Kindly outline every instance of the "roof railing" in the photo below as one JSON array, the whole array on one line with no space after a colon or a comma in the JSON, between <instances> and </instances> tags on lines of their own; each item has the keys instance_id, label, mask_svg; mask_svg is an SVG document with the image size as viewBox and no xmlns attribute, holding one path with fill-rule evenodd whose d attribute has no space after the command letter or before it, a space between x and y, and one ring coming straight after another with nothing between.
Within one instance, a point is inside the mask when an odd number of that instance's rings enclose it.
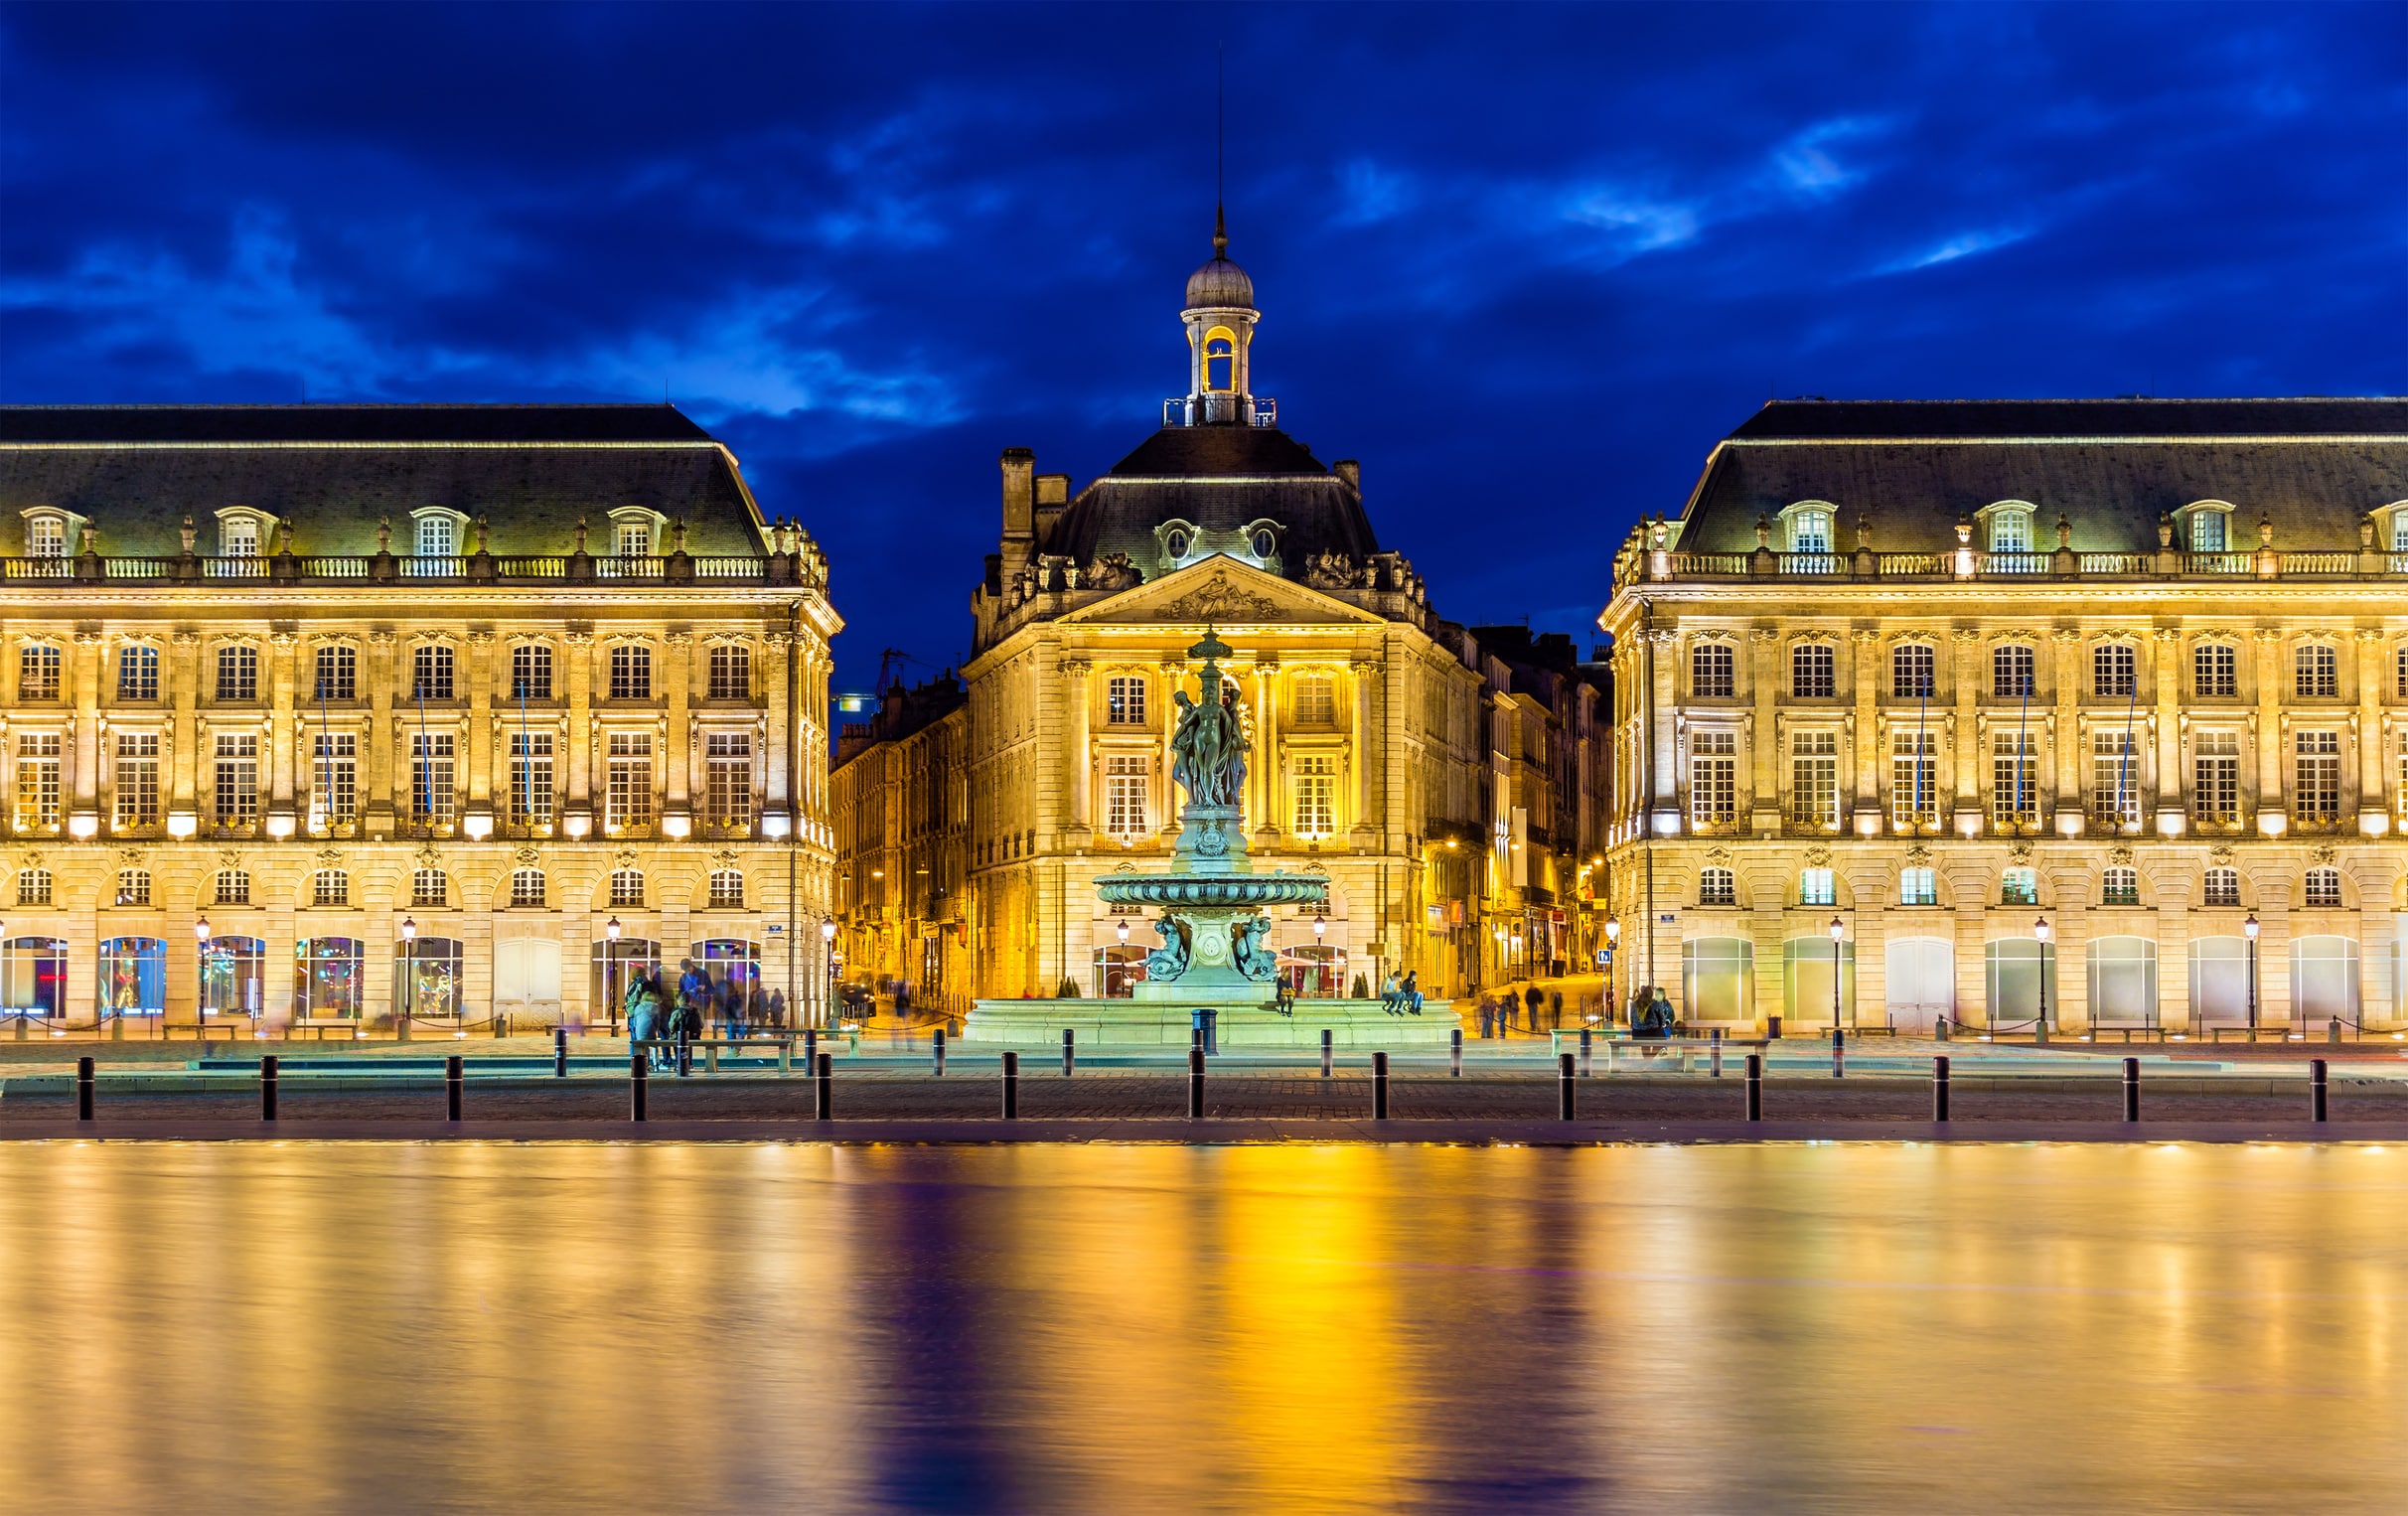
<instances>
[{"instance_id":1,"label":"roof railing","mask_svg":"<svg viewBox=\"0 0 2408 1516\"><path fill-rule=\"evenodd\" d=\"M261 584L367 584L451 585L617 582L634 586L747 583L784 586L818 583L818 567L801 554L713 555L474 554L435 556L386 554L364 555L102 556L94 552L73 556L0 557L0 581L12 584L210 583L238 580Z\"/></svg>"},{"instance_id":2,"label":"roof railing","mask_svg":"<svg viewBox=\"0 0 2408 1516\"><path fill-rule=\"evenodd\" d=\"M2408 577L2408 553L2374 548L2194 552L2164 548L2154 552L2080 552L2064 547L2044 552L1992 552L1970 547L1938 552L1878 552L1868 548L1827 552L1786 552L1761 547L1752 552L1695 552L1653 548L1630 551L1624 561L1638 579L1648 581L1745 579L1849 579L1947 582L2011 578L2061 579L2105 578L2173 580L2233 579L2372 579Z\"/></svg>"}]
</instances>

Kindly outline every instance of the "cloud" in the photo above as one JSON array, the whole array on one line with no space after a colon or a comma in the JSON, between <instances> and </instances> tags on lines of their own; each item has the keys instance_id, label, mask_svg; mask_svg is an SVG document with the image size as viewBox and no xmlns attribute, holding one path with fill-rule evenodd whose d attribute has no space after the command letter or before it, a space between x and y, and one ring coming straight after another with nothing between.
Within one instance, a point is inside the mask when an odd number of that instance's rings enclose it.
<instances>
[{"instance_id":1,"label":"cloud","mask_svg":"<svg viewBox=\"0 0 2408 1516\"><path fill-rule=\"evenodd\" d=\"M1892 274L1913 271L1987 252L2023 241L2034 234L2034 228L2028 227L2005 227L1960 232L1915 252L1883 262L1876 270L1877 274Z\"/></svg>"},{"instance_id":2,"label":"cloud","mask_svg":"<svg viewBox=\"0 0 2408 1516\"><path fill-rule=\"evenodd\" d=\"M1387 168L1370 159L1356 158L1342 166L1339 176L1340 208L1331 220L1341 227L1367 226L1389 221L1414 209L1419 202L1418 186L1412 174Z\"/></svg>"},{"instance_id":3,"label":"cloud","mask_svg":"<svg viewBox=\"0 0 2408 1516\"><path fill-rule=\"evenodd\" d=\"M1881 116L1841 116L1817 122L1789 136L1773 149L1772 160L1787 187L1808 198L1823 199L1863 184L1871 170L1844 164L1834 151L1840 144L1884 138L1896 128L1896 118Z\"/></svg>"}]
</instances>

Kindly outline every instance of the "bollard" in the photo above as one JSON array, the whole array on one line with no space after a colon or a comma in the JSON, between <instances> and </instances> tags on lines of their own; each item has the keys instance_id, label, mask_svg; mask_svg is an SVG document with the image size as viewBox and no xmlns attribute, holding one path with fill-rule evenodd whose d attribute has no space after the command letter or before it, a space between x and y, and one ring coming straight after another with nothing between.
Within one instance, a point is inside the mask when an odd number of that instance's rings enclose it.
<instances>
[{"instance_id":1,"label":"bollard","mask_svg":"<svg viewBox=\"0 0 2408 1516\"><path fill-rule=\"evenodd\" d=\"M650 1067L649 1054L639 1052L630 1055L630 1121L640 1123L648 1121L648 1082Z\"/></svg>"},{"instance_id":2,"label":"bollard","mask_svg":"<svg viewBox=\"0 0 2408 1516\"><path fill-rule=\"evenodd\" d=\"M568 1029L564 1026L555 1027L553 1072L555 1077L566 1078L568 1071Z\"/></svg>"},{"instance_id":3,"label":"bollard","mask_svg":"<svg viewBox=\"0 0 2408 1516\"><path fill-rule=\"evenodd\" d=\"M814 1063L815 1091L815 1116L818 1121L828 1121L831 1119L832 1109L832 1054L818 1054Z\"/></svg>"},{"instance_id":4,"label":"bollard","mask_svg":"<svg viewBox=\"0 0 2408 1516\"><path fill-rule=\"evenodd\" d=\"M2336 1045L2341 1042L2341 1024L2337 1014L2329 1021L2329 1043Z\"/></svg>"},{"instance_id":5,"label":"bollard","mask_svg":"<svg viewBox=\"0 0 2408 1516\"><path fill-rule=\"evenodd\" d=\"M94 1059L89 1056L78 1057L76 1079L77 1121L90 1123L94 1118Z\"/></svg>"},{"instance_id":6,"label":"bollard","mask_svg":"<svg viewBox=\"0 0 2408 1516\"><path fill-rule=\"evenodd\" d=\"M1762 1058L1760 1054L1749 1053L1746 1060L1745 1079L1745 1120L1751 1123L1762 1121Z\"/></svg>"},{"instance_id":7,"label":"bollard","mask_svg":"<svg viewBox=\"0 0 2408 1516\"><path fill-rule=\"evenodd\" d=\"M1462 1070L1462 1030L1458 1027L1450 1030L1450 1076L1460 1078Z\"/></svg>"},{"instance_id":8,"label":"bollard","mask_svg":"<svg viewBox=\"0 0 2408 1516\"><path fill-rule=\"evenodd\" d=\"M1949 1056L1941 1055L1933 1058L1933 1121L1944 1124L1950 1120L1950 1095L1951 1065Z\"/></svg>"},{"instance_id":9,"label":"bollard","mask_svg":"<svg viewBox=\"0 0 2408 1516\"><path fill-rule=\"evenodd\" d=\"M1937 1041L1944 1043L1950 1041L1950 1022L1947 1017L1942 1016L1937 1019L1935 1026L1935 1036Z\"/></svg>"},{"instance_id":10,"label":"bollard","mask_svg":"<svg viewBox=\"0 0 2408 1516\"><path fill-rule=\"evenodd\" d=\"M1767 1034L1768 1040L1782 1040L1782 1015L1774 1014L1767 1017Z\"/></svg>"},{"instance_id":11,"label":"bollard","mask_svg":"<svg viewBox=\"0 0 2408 1516\"><path fill-rule=\"evenodd\" d=\"M1205 1038L1200 1016L1191 1024L1191 1050L1201 1052L1205 1046Z\"/></svg>"},{"instance_id":12,"label":"bollard","mask_svg":"<svg viewBox=\"0 0 2408 1516\"><path fill-rule=\"evenodd\" d=\"M1579 1071L1581 1078L1590 1077L1592 1069L1592 1048L1593 1038L1591 1030L1585 1026L1580 1030L1579 1047Z\"/></svg>"},{"instance_id":13,"label":"bollard","mask_svg":"<svg viewBox=\"0 0 2408 1516\"><path fill-rule=\"evenodd\" d=\"M808 1074L817 1069L818 1065L817 1043L818 1033L816 1028L806 1028L804 1032L805 1046L805 1067ZM940 1060L940 1073L942 1072Z\"/></svg>"},{"instance_id":14,"label":"bollard","mask_svg":"<svg viewBox=\"0 0 2408 1516\"><path fill-rule=\"evenodd\" d=\"M1576 1092L1577 1088L1576 1060L1573 1054L1565 1053L1558 1056L1559 1088L1559 1120L1570 1122L1577 1120Z\"/></svg>"},{"instance_id":15,"label":"bollard","mask_svg":"<svg viewBox=\"0 0 2408 1516\"><path fill-rule=\"evenodd\" d=\"M1062 1068L1065 1077L1071 1077L1075 1071L1074 1030L1066 1027L1062 1034Z\"/></svg>"},{"instance_id":16,"label":"bollard","mask_svg":"<svg viewBox=\"0 0 2408 1516\"><path fill-rule=\"evenodd\" d=\"M264 1123L277 1120L277 1104L278 1060L275 1055L262 1055L260 1063L261 1119Z\"/></svg>"},{"instance_id":17,"label":"bollard","mask_svg":"<svg viewBox=\"0 0 2408 1516\"><path fill-rule=\"evenodd\" d=\"M1325 1027L1320 1032L1320 1074L1324 1079L1331 1078L1333 1069L1333 1030Z\"/></svg>"},{"instance_id":18,"label":"bollard","mask_svg":"<svg viewBox=\"0 0 2408 1516\"><path fill-rule=\"evenodd\" d=\"M2329 1073L2327 1059L2313 1059L2310 1063L2311 1118L2313 1123L2322 1124L2327 1122L2329 1117Z\"/></svg>"},{"instance_id":19,"label":"bollard","mask_svg":"<svg viewBox=\"0 0 2408 1516\"><path fill-rule=\"evenodd\" d=\"M933 1072L936 1077L943 1077L945 1070L946 1053L947 1049L946 1032L942 1027L933 1033ZM807 1067L817 1067L812 1062L807 1052Z\"/></svg>"},{"instance_id":20,"label":"bollard","mask_svg":"<svg viewBox=\"0 0 2408 1516\"><path fill-rule=\"evenodd\" d=\"M1389 1053L1383 1050L1373 1052L1373 1084L1374 1106L1373 1116L1376 1121L1386 1121L1389 1115Z\"/></svg>"},{"instance_id":21,"label":"bollard","mask_svg":"<svg viewBox=\"0 0 2408 1516\"><path fill-rule=\"evenodd\" d=\"M1001 1103L1001 1118L1008 1121L1017 1119L1017 1101L1019 1072L1017 1051L1005 1050L1001 1055L1002 1076Z\"/></svg>"},{"instance_id":22,"label":"bollard","mask_svg":"<svg viewBox=\"0 0 2408 1516\"><path fill-rule=\"evenodd\" d=\"M1832 1077L1836 1079L1844 1078L1844 1050L1845 1044L1844 1029L1834 1026L1832 1033Z\"/></svg>"},{"instance_id":23,"label":"bollard","mask_svg":"<svg viewBox=\"0 0 2408 1516\"><path fill-rule=\"evenodd\" d=\"M456 1124L463 1119L464 1077L463 1060L460 1055L449 1055L446 1059L445 1078L446 1083L447 1121Z\"/></svg>"},{"instance_id":24,"label":"bollard","mask_svg":"<svg viewBox=\"0 0 2408 1516\"><path fill-rule=\"evenodd\" d=\"M2126 1057L2122 1061L2123 1120L2127 1123L2137 1123L2140 1119L2140 1066L2138 1057Z\"/></svg>"},{"instance_id":25,"label":"bollard","mask_svg":"<svg viewBox=\"0 0 2408 1516\"><path fill-rule=\"evenodd\" d=\"M1725 1032L1723 1028L1713 1028L1710 1033L1710 1076L1717 1079L1723 1077L1724 1040Z\"/></svg>"},{"instance_id":26,"label":"bollard","mask_svg":"<svg viewBox=\"0 0 2408 1516\"><path fill-rule=\"evenodd\" d=\"M1200 1046L1190 1049L1189 1063L1188 1117L1192 1120L1201 1120L1204 1115L1205 1057Z\"/></svg>"},{"instance_id":27,"label":"bollard","mask_svg":"<svg viewBox=\"0 0 2408 1516\"><path fill-rule=\"evenodd\" d=\"M681 1029L677 1040L676 1059L677 1073L679 1078L687 1078L691 1076L691 1049L688 1035Z\"/></svg>"}]
</instances>

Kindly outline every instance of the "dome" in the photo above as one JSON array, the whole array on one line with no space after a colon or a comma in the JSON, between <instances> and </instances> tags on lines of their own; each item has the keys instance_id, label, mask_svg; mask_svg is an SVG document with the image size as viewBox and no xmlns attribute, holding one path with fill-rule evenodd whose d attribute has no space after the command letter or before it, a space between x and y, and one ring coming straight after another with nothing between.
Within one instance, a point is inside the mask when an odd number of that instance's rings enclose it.
<instances>
[{"instance_id":1,"label":"dome","mask_svg":"<svg viewBox=\"0 0 2408 1516\"><path fill-rule=\"evenodd\" d=\"M1216 256L1191 274L1187 282L1185 304L1188 309L1219 308L1254 309L1254 293L1251 279L1242 268L1224 256Z\"/></svg>"}]
</instances>

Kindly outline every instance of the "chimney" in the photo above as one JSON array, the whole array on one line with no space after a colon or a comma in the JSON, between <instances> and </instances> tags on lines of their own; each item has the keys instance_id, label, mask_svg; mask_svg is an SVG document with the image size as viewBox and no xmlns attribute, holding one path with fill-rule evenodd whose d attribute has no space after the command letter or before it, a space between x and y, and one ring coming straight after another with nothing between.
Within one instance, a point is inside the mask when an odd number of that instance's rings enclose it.
<instances>
[{"instance_id":1,"label":"chimney","mask_svg":"<svg viewBox=\"0 0 2408 1516\"><path fill-rule=\"evenodd\" d=\"M1034 477L1036 537L1040 543L1049 542L1054 525L1060 518L1067 505L1070 477L1066 474L1045 474Z\"/></svg>"},{"instance_id":2,"label":"chimney","mask_svg":"<svg viewBox=\"0 0 2408 1516\"><path fill-rule=\"evenodd\" d=\"M1361 468L1358 460L1350 459L1342 459L1335 462L1332 466L1335 474L1360 497L1361 491Z\"/></svg>"},{"instance_id":3,"label":"chimney","mask_svg":"<svg viewBox=\"0 0 2408 1516\"><path fill-rule=\"evenodd\" d=\"M1034 530L1033 451L1027 448L1007 448L1001 453L1002 499L1002 542L1007 563L1016 564L1028 555Z\"/></svg>"}]
</instances>

